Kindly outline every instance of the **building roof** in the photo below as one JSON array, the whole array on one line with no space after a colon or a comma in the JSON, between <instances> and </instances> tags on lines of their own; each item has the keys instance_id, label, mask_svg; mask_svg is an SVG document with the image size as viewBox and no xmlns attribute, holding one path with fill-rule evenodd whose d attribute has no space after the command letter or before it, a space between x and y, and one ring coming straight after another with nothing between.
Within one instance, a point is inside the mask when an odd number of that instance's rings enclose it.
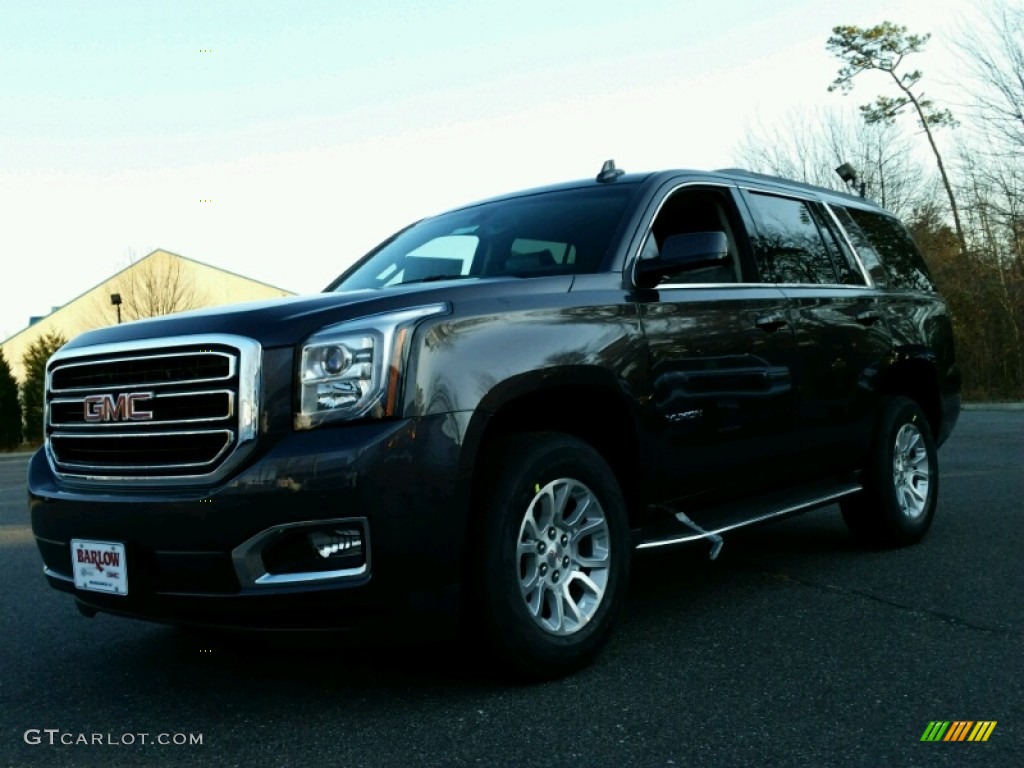
<instances>
[{"instance_id":1,"label":"building roof","mask_svg":"<svg viewBox=\"0 0 1024 768\"><path fill-rule=\"evenodd\" d=\"M88 289L39 318L32 318L29 325L0 343L15 375L20 380L23 376L21 360L28 347L38 338L48 333L59 333L69 339L87 330L115 323L118 316L113 313L110 298L112 293L123 293L127 320L188 309L293 295L290 291L162 249L157 249ZM189 306L159 307L149 303L142 312L144 288L153 289L153 277L146 285L144 273L151 264L156 269L172 269L177 276L179 268L183 268L190 283Z\"/></svg>"}]
</instances>

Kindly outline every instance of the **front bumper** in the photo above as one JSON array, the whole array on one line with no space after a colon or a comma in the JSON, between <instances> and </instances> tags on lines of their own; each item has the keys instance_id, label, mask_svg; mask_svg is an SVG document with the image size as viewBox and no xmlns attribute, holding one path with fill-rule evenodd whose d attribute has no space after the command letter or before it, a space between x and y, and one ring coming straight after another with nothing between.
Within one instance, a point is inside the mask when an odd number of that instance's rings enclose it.
<instances>
[{"instance_id":1,"label":"front bumper","mask_svg":"<svg viewBox=\"0 0 1024 768\"><path fill-rule=\"evenodd\" d=\"M424 419L373 423L292 433L254 457L243 471L216 488L139 490L61 485L41 450L30 461L28 484L32 527L50 585L74 595L82 606L103 612L171 623L270 629L356 629L399 624L406 631L421 625L430 634L456 619L466 512L458 503L458 441L453 438L449 415ZM267 531L336 519L359 521L366 532L366 567L349 569L333 579L305 581L283 579L255 580L238 555L246 543L275 540ZM124 543L129 594L121 596L77 589L74 585L70 543L73 538ZM424 621L410 624L409 614L419 614Z\"/></svg>"}]
</instances>

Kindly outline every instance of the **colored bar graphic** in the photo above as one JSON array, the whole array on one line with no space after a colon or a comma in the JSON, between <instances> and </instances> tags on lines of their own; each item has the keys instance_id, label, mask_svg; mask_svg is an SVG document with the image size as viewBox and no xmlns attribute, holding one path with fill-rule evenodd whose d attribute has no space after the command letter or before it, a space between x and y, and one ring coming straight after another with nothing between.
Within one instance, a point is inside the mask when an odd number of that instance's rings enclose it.
<instances>
[{"instance_id":1,"label":"colored bar graphic","mask_svg":"<svg viewBox=\"0 0 1024 768\"><path fill-rule=\"evenodd\" d=\"M923 741L940 741L950 725L950 721L931 721L925 731L920 740Z\"/></svg>"},{"instance_id":2,"label":"colored bar graphic","mask_svg":"<svg viewBox=\"0 0 1024 768\"><path fill-rule=\"evenodd\" d=\"M975 727L968 738L969 741L987 741L998 721L978 721Z\"/></svg>"},{"instance_id":3,"label":"colored bar graphic","mask_svg":"<svg viewBox=\"0 0 1024 768\"><path fill-rule=\"evenodd\" d=\"M965 741L977 742L988 741L998 721L930 721L919 741L926 742L961 742Z\"/></svg>"},{"instance_id":4,"label":"colored bar graphic","mask_svg":"<svg viewBox=\"0 0 1024 768\"><path fill-rule=\"evenodd\" d=\"M966 737L970 728L973 724L973 721L954 721L951 726L949 731L943 741L963 741Z\"/></svg>"}]
</instances>

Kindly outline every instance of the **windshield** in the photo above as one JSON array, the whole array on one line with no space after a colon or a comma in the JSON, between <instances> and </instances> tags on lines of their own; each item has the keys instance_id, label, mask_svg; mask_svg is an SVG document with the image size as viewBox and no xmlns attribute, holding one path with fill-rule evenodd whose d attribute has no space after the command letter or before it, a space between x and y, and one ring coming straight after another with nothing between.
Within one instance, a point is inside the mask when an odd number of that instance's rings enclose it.
<instances>
[{"instance_id":1,"label":"windshield","mask_svg":"<svg viewBox=\"0 0 1024 768\"><path fill-rule=\"evenodd\" d=\"M500 276L527 276L597 272L636 187L627 183L536 194L486 203L427 219L399 233L327 289L334 291L386 288L418 282Z\"/></svg>"}]
</instances>

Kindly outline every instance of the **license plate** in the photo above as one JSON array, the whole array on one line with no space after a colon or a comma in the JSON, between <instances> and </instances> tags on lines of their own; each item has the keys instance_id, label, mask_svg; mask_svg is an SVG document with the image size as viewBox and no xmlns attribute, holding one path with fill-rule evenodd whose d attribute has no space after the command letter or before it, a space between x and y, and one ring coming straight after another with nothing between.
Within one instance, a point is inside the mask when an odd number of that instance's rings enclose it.
<instances>
[{"instance_id":1,"label":"license plate","mask_svg":"<svg viewBox=\"0 0 1024 768\"><path fill-rule=\"evenodd\" d=\"M75 585L78 589L123 595L128 593L125 547L122 543L83 540L71 540L71 554Z\"/></svg>"}]
</instances>

